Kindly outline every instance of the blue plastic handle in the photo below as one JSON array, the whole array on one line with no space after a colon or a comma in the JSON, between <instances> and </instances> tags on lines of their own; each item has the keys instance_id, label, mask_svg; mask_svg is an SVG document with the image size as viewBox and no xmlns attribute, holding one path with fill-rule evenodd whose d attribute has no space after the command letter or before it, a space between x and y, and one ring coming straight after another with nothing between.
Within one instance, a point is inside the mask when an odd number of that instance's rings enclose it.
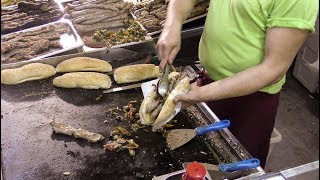
<instances>
[{"instance_id":1,"label":"blue plastic handle","mask_svg":"<svg viewBox=\"0 0 320 180\"><path fill-rule=\"evenodd\" d=\"M225 172L231 172L235 171L248 169L253 168L259 167L260 166L260 162L259 159L253 158L251 159L245 160L228 164L222 163L219 166L219 170Z\"/></svg>"},{"instance_id":2,"label":"blue plastic handle","mask_svg":"<svg viewBox=\"0 0 320 180\"><path fill-rule=\"evenodd\" d=\"M213 131L220 130L224 128L228 128L230 125L230 121L228 120L222 120L222 121L210 124L210 125L199 127L195 128L196 132L197 135L201 135L208 132Z\"/></svg>"}]
</instances>

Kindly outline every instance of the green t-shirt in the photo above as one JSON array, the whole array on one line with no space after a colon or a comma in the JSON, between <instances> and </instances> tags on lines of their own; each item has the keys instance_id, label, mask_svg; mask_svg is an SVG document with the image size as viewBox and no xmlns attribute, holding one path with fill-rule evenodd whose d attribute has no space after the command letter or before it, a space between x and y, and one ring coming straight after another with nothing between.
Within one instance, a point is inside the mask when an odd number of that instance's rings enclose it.
<instances>
[{"instance_id":1,"label":"green t-shirt","mask_svg":"<svg viewBox=\"0 0 320 180\"><path fill-rule=\"evenodd\" d=\"M318 0L211 0L203 34L199 46L199 58L201 63L205 68L210 77L216 81L233 75L239 72L259 64L263 61L264 54L266 30L271 27L286 27L304 29L314 32L314 26L318 11L319 4ZM285 82L285 76L277 83L272 85L259 90L273 95L280 91L282 86Z\"/></svg>"}]
</instances>

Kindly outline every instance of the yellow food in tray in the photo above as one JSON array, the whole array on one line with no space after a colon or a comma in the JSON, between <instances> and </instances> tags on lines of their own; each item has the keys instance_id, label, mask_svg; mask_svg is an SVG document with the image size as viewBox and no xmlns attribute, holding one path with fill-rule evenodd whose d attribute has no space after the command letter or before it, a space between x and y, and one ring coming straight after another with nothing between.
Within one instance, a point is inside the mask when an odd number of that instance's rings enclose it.
<instances>
[{"instance_id":1,"label":"yellow food in tray","mask_svg":"<svg viewBox=\"0 0 320 180\"><path fill-rule=\"evenodd\" d=\"M1 6L5 6L3 7L14 5L18 3L19 2L21 1L19 0L1 0Z\"/></svg>"}]
</instances>

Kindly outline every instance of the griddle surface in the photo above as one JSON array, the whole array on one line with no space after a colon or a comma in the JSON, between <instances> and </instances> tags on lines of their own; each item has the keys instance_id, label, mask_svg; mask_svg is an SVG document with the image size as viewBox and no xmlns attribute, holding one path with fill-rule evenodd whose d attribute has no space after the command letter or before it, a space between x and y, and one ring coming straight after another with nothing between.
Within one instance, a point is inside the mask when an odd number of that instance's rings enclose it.
<instances>
[{"instance_id":1,"label":"griddle surface","mask_svg":"<svg viewBox=\"0 0 320 180\"><path fill-rule=\"evenodd\" d=\"M34 179L130 179L138 179L138 176L144 176L144 179L150 179L155 175L160 175L182 169L182 162L195 161L217 164L217 162L202 138L195 138L185 145L173 151L169 150L161 133L152 133L150 127L148 132L141 129L131 137L140 145L135 157L129 156L128 151L112 152L103 150L102 145L109 141L109 132L116 126L129 127L131 123L117 121L110 113L106 113L107 108L122 107L132 100L141 101L143 97L140 89L131 90L108 94L103 94L101 90L62 89L52 86L52 77L50 79L25 83L13 86L1 85L1 147L3 175L5 180ZM88 142L63 135L53 133L49 123L53 120L65 123L75 127L84 129L102 134L107 140L97 144L92 144ZM179 120L174 128L194 128L193 124L185 113L181 112L174 119ZM70 172L70 176L64 176L63 172Z\"/></svg>"}]
</instances>

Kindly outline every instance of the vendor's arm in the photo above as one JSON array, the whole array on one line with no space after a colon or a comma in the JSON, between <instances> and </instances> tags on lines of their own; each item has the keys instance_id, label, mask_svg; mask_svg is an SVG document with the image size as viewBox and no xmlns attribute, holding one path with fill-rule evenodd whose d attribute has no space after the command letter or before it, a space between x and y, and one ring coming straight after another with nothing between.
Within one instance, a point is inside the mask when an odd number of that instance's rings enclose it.
<instances>
[{"instance_id":1,"label":"vendor's arm","mask_svg":"<svg viewBox=\"0 0 320 180\"><path fill-rule=\"evenodd\" d=\"M163 69L164 66L168 63L172 63L175 57L179 51L180 50L181 42L181 30L183 22L187 19L197 1L198 0L170 0L168 6L166 18L163 30L158 40L157 46L158 52L158 57L161 62L159 66Z\"/></svg>"},{"instance_id":2,"label":"vendor's arm","mask_svg":"<svg viewBox=\"0 0 320 180\"><path fill-rule=\"evenodd\" d=\"M265 56L263 62L260 64L229 77L201 87L192 87L190 91L185 95L176 97L176 101L184 101L190 103L223 99L227 98L247 95L255 92L265 87L273 84L279 81L286 73L293 61L295 56L305 40L308 34L308 30L303 30L291 28L271 28L267 30L265 45Z\"/></svg>"}]
</instances>

